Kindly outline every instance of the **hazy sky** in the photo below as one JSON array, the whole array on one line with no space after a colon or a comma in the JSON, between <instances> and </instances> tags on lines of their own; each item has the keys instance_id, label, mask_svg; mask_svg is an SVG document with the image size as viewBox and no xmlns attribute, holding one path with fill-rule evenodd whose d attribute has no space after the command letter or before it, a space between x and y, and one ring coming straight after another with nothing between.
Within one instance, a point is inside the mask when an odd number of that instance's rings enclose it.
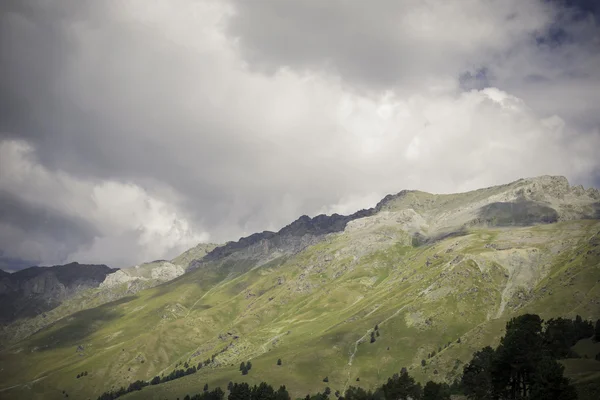
<instances>
[{"instance_id":1,"label":"hazy sky","mask_svg":"<svg viewBox=\"0 0 600 400\"><path fill-rule=\"evenodd\" d=\"M565 175L572 184L600 186L600 6L598 1L534 0L247 1L177 0L98 1L3 0L0 12L0 268L71 261L103 263L118 267L175 255L201 241L222 242L263 230L277 230L302 214L347 213L373 206L384 195L406 189L446 192L464 191L543 174Z\"/></svg>"}]
</instances>

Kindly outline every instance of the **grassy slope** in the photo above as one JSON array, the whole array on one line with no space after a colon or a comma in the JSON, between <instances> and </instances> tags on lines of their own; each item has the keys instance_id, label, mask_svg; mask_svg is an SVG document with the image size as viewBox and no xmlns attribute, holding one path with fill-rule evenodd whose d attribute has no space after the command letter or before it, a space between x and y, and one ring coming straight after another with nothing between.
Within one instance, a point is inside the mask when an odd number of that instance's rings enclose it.
<instances>
[{"instance_id":1,"label":"grassy slope","mask_svg":"<svg viewBox=\"0 0 600 400\"><path fill-rule=\"evenodd\" d=\"M200 391L204 384L225 386L229 380L255 382L265 380L275 385L285 384L295 397L330 386L333 392L355 384L358 376L362 387L374 387L405 365L417 379L452 379L476 350L488 344L495 345L509 316L534 311L546 318L555 315L600 318L600 248L598 244L599 221L580 221L525 228L476 230L464 236L445 239L433 245L412 248L409 237L389 227L368 232L368 239L359 231L335 235L297 255L257 267L247 262L209 265L137 295L75 314L0 353L1 375L0 389L17 386L0 392L1 398L62 398L62 389L81 398L94 398L107 389L171 371L177 362L189 360L195 364L229 345L211 366L187 377L130 394L126 398L175 398ZM240 376L239 362L252 359L253 367L248 376ZM382 335L372 345L368 339L376 323ZM442 351L429 360L427 354L441 346ZM89 375L78 380L75 376L86 369ZM420 359L427 359L427 367L420 367ZM284 365L275 366L279 357ZM321 382L326 375L330 383Z\"/></svg>"}]
</instances>

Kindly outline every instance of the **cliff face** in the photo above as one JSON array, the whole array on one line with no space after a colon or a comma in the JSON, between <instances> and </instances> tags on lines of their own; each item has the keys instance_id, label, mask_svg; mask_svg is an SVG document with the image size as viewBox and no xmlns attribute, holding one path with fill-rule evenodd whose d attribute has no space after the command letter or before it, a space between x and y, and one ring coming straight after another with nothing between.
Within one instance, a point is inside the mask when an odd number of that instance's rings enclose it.
<instances>
[{"instance_id":1,"label":"cliff face","mask_svg":"<svg viewBox=\"0 0 600 400\"><path fill-rule=\"evenodd\" d=\"M24 317L31 317L52 309L68 298L85 289L97 287L104 281L106 276L118 270L110 268L105 265L87 265L75 263L50 267L32 267L11 274L3 272L0 276L0 301L2 305L0 309L0 323L6 323Z\"/></svg>"}]
</instances>

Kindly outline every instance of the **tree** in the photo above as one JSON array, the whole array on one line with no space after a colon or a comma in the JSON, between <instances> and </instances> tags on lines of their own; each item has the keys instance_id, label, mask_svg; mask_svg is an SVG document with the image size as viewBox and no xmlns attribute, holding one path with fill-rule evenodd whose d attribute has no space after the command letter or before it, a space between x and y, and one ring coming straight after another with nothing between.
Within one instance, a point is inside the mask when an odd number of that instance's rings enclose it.
<instances>
[{"instance_id":1,"label":"tree","mask_svg":"<svg viewBox=\"0 0 600 400\"><path fill-rule=\"evenodd\" d=\"M545 324L545 329L543 334L544 344L548 350L552 353L553 357L558 358L565 358L572 352L571 348L577 341L574 323L571 320L560 318L548 320Z\"/></svg>"},{"instance_id":2,"label":"tree","mask_svg":"<svg viewBox=\"0 0 600 400\"><path fill-rule=\"evenodd\" d=\"M492 381L492 365L494 354L494 350L488 346L474 354L473 358L470 363L466 364L463 371L462 384L464 389L464 393L469 399L478 400L484 400L491 399L493 390Z\"/></svg>"},{"instance_id":3,"label":"tree","mask_svg":"<svg viewBox=\"0 0 600 400\"><path fill-rule=\"evenodd\" d=\"M423 367L426 366L426 360L424 359L422 359L421 364Z\"/></svg>"},{"instance_id":4,"label":"tree","mask_svg":"<svg viewBox=\"0 0 600 400\"><path fill-rule=\"evenodd\" d=\"M450 400L450 393L448 385L440 383L436 383L431 381L428 381L423 389L423 395L422 400Z\"/></svg>"},{"instance_id":5,"label":"tree","mask_svg":"<svg viewBox=\"0 0 600 400\"><path fill-rule=\"evenodd\" d=\"M186 394L185 398L184 396L184 400L191 400L191 398L189 394Z\"/></svg>"},{"instance_id":6,"label":"tree","mask_svg":"<svg viewBox=\"0 0 600 400\"><path fill-rule=\"evenodd\" d=\"M241 362L239 369L241 371L246 368L245 363L243 362Z\"/></svg>"},{"instance_id":7,"label":"tree","mask_svg":"<svg viewBox=\"0 0 600 400\"><path fill-rule=\"evenodd\" d=\"M376 332L378 329L378 324L376 324L374 329L375 329Z\"/></svg>"},{"instance_id":8,"label":"tree","mask_svg":"<svg viewBox=\"0 0 600 400\"><path fill-rule=\"evenodd\" d=\"M234 383L229 391L230 391L228 398L228 400L251 400L251 390L248 383Z\"/></svg>"},{"instance_id":9,"label":"tree","mask_svg":"<svg viewBox=\"0 0 600 400\"><path fill-rule=\"evenodd\" d=\"M323 382L327 382L325 383L329 382L328 376L327 378L326 376L323 380Z\"/></svg>"},{"instance_id":10,"label":"tree","mask_svg":"<svg viewBox=\"0 0 600 400\"><path fill-rule=\"evenodd\" d=\"M376 336L379 337L380 335L380 333L377 329L376 334Z\"/></svg>"},{"instance_id":11,"label":"tree","mask_svg":"<svg viewBox=\"0 0 600 400\"><path fill-rule=\"evenodd\" d=\"M246 365L246 369L249 371L251 369L252 365L253 364L249 361L247 361Z\"/></svg>"},{"instance_id":12,"label":"tree","mask_svg":"<svg viewBox=\"0 0 600 400\"><path fill-rule=\"evenodd\" d=\"M151 385L155 385L159 384L161 379L160 378L159 376L155 376L151 381L150 383Z\"/></svg>"},{"instance_id":13,"label":"tree","mask_svg":"<svg viewBox=\"0 0 600 400\"><path fill-rule=\"evenodd\" d=\"M275 394L275 400L291 400L290 396L287 390L285 385L281 386L280 387Z\"/></svg>"},{"instance_id":14,"label":"tree","mask_svg":"<svg viewBox=\"0 0 600 400\"><path fill-rule=\"evenodd\" d=\"M359 387L350 386L346 391L344 395L344 399L347 400L367 400L369 396L370 393L368 393L363 389Z\"/></svg>"},{"instance_id":15,"label":"tree","mask_svg":"<svg viewBox=\"0 0 600 400\"><path fill-rule=\"evenodd\" d=\"M506 335L502 337L494 358L492 374L496 395L510 399L527 398L529 389L536 365L540 361L544 348L542 334L542 321L539 316L531 314L524 314L509 321L506 326Z\"/></svg>"},{"instance_id":16,"label":"tree","mask_svg":"<svg viewBox=\"0 0 600 400\"><path fill-rule=\"evenodd\" d=\"M246 375L248 374L248 370L247 367L244 367L241 372L242 372L242 375Z\"/></svg>"},{"instance_id":17,"label":"tree","mask_svg":"<svg viewBox=\"0 0 600 400\"><path fill-rule=\"evenodd\" d=\"M574 400L578 399L576 390L570 383L568 379L563 376L564 367L555 360L545 356L538 364L532 379L530 391L530 398L534 399L555 400Z\"/></svg>"},{"instance_id":18,"label":"tree","mask_svg":"<svg viewBox=\"0 0 600 400\"><path fill-rule=\"evenodd\" d=\"M252 387L251 400L275 400L275 392L273 387L264 382L262 382L257 386Z\"/></svg>"},{"instance_id":19,"label":"tree","mask_svg":"<svg viewBox=\"0 0 600 400\"><path fill-rule=\"evenodd\" d=\"M460 345L461 341L461 338L460 337L457 339L457 343L459 343Z\"/></svg>"},{"instance_id":20,"label":"tree","mask_svg":"<svg viewBox=\"0 0 600 400\"><path fill-rule=\"evenodd\" d=\"M599 319L596 321L594 333L594 338L596 342L600 342L600 319Z\"/></svg>"},{"instance_id":21,"label":"tree","mask_svg":"<svg viewBox=\"0 0 600 400\"><path fill-rule=\"evenodd\" d=\"M374 343L376 341L374 332L371 332L370 341L370 343Z\"/></svg>"},{"instance_id":22,"label":"tree","mask_svg":"<svg viewBox=\"0 0 600 400\"><path fill-rule=\"evenodd\" d=\"M414 378L410 377L407 372L400 375L396 374L385 383L381 388L381 393L385 399L406 399L410 398L417 399L421 398L421 385L415 382Z\"/></svg>"},{"instance_id":23,"label":"tree","mask_svg":"<svg viewBox=\"0 0 600 400\"><path fill-rule=\"evenodd\" d=\"M277 361L277 365L280 366L282 365L282 363L281 359L278 359Z\"/></svg>"},{"instance_id":24,"label":"tree","mask_svg":"<svg viewBox=\"0 0 600 400\"><path fill-rule=\"evenodd\" d=\"M331 394L331 390L330 387L326 387L324 393L327 397L328 396Z\"/></svg>"},{"instance_id":25,"label":"tree","mask_svg":"<svg viewBox=\"0 0 600 400\"><path fill-rule=\"evenodd\" d=\"M208 391L208 386L207 382L204 386L203 390L204 392Z\"/></svg>"}]
</instances>

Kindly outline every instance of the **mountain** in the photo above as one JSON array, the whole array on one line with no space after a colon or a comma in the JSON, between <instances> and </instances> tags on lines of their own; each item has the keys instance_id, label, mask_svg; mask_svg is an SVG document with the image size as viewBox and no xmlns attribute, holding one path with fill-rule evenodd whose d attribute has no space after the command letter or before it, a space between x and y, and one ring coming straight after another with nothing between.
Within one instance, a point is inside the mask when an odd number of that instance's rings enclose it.
<instances>
[{"instance_id":1,"label":"mountain","mask_svg":"<svg viewBox=\"0 0 600 400\"><path fill-rule=\"evenodd\" d=\"M0 348L22 339L66 316L132 295L142 290L150 288L173 279L183 274L191 261L202 257L217 246L217 244L201 243L178 256L171 261L159 260L121 269L114 269L108 274L98 278L94 285L81 285L70 291L67 295L54 299L50 307L39 307L39 301L31 304L38 304L37 308L29 307L27 317L0 322ZM80 265L74 262L70 270L71 276L84 276L88 273L86 269L77 269ZM12 275L2 271L6 275ZM6 312L11 309L7 307ZM1 279L5 275L0 275Z\"/></svg>"},{"instance_id":2,"label":"mountain","mask_svg":"<svg viewBox=\"0 0 600 400\"><path fill-rule=\"evenodd\" d=\"M169 373L183 364L205 364L198 372L128 394L124 399L173 399L201 391L202 386L225 388L229 381L286 385L294 398L324 390L326 386L343 393L350 384L372 389L405 366L417 380L452 381L475 351L487 345L496 346L508 319L526 312L539 314L542 318L579 316L596 321L600 316L600 192L570 185L565 178L544 176L464 193L437 195L409 189L386 197L373 208L348 216L302 217L277 232L262 232L215 248L200 259L190 261L186 273L165 283L65 317L0 351L0 365L11 365L0 374L0 393L3 398L64 398L63 391L79 398L97 398L102 392ZM590 359L566 360L567 373L579 385L600 384L600 363L592 358L599 350L594 343L577 344ZM239 364L251 360L253 366L248 375L240 375Z\"/></svg>"},{"instance_id":3,"label":"mountain","mask_svg":"<svg viewBox=\"0 0 600 400\"><path fill-rule=\"evenodd\" d=\"M32 317L55 308L63 301L73 296L80 291L90 288L98 287L108 275L114 273L118 269L112 269L104 265L85 265L74 262L69 264L49 267L31 267L12 273L7 273L3 271L0 275L0 318L0 325L21 318Z\"/></svg>"}]
</instances>

